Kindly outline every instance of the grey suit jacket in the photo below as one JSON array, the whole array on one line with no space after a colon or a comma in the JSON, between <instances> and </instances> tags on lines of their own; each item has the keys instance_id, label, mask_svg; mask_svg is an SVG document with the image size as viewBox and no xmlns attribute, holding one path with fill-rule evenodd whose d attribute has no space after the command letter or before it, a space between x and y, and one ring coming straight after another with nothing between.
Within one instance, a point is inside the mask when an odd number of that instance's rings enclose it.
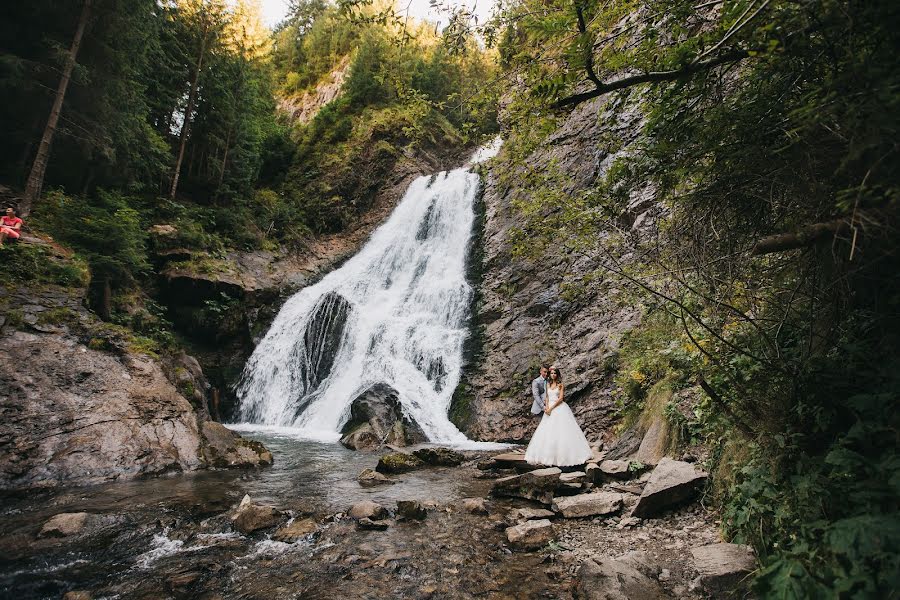
<instances>
[{"instance_id":1,"label":"grey suit jacket","mask_svg":"<svg viewBox=\"0 0 900 600\"><path fill-rule=\"evenodd\" d=\"M544 411L546 404L546 380L542 377L539 376L532 381L531 387L533 398L533 403L531 409L531 414L538 415Z\"/></svg>"}]
</instances>

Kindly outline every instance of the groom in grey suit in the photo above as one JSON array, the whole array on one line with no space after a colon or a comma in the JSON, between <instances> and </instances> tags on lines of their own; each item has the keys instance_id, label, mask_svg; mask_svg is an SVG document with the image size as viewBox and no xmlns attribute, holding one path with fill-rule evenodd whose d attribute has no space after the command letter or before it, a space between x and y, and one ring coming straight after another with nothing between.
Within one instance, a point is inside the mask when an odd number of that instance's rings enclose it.
<instances>
[{"instance_id":1,"label":"groom in grey suit","mask_svg":"<svg viewBox=\"0 0 900 600\"><path fill-rule=\"evenodd\" d=\"M531 409L531 414L537 416L543 414L546 404L546 393L548 369L547 365L541 365L539 376L532 381L531 387L533 398L533 403Z\"/></svg>"}]
</instances>

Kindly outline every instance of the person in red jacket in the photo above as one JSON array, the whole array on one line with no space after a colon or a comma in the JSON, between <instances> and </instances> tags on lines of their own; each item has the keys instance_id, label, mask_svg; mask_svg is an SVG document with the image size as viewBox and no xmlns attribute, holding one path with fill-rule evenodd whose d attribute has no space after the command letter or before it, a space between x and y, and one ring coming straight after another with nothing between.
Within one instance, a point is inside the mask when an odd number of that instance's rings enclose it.
<instances>
[{"instance_id":1,"label":"person in red jacket","mask_svg":"<svg viewBox=\"0 0 900 600\"><path fill-rule=\"evenodd\" d=\"M15 215L15 211L12 207L8 207L4 216L0 218L0 247L7 239L16 240L20 237L20 231L23 225L23 220Z\"/></svg>"}]
</instances>

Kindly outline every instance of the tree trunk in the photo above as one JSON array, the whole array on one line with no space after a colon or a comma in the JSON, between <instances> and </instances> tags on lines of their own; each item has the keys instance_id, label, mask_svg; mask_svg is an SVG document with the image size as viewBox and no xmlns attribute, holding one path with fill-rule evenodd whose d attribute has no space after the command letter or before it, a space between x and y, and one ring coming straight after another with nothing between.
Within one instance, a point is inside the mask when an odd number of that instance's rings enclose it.
<instances>
[{"instance_id":1,"label":"tree trunk","mask_svg":"<svg viewBox=\"0 0 900 600\"><path fill-rule=\"evenodd\" d=\"M27 181L23 201L19 207L19 211L22 216L28 215L34 202L39 198L41 191L49 157L50 149L62 108L66 92L76 60L77 55L91 10L92 0L84 0L80 17L66 61L49 117Z\"/></svg>"},{"instance_id":2,"label":"tree trunk","mask_svg":"<svg viewBox=\"0 0 900 600\"><path fill-rule=\"evenodd\" d=\"M181 166L183 161L187 139L191 123L191 117L195 101L199 83L199 79L202 68L202 63L206 48L208 28L208 23L204 22L203 33L196 67L189 94L187 108L186 108L184 121L180 135L180 139L179 150L174 171L170 193L170 198L174 199L177 191Z\"/></svg>"},{"instance_id":3,"label":"tree trunk","mask_svg":"<svg viewBox=\"0 0 900 600\"><path fill-rule=\"evenodd\" d=\"M219 194L223 183L226 168L232 131L232 126L229 126L226 137L225 144L224 153L221 164L216 191L217 198Z\"/></svg>"},{"instance_id":4,"label":"tree trunk","mask_svg":"<svg viewBox=\"0 0 900 600\"><path fill-rule=\"evenodd\" d=\"M110 281L108 277L104 279L102 286L100 301L98 307L98 314L102 320L109 321L111 314L111 308L112 294Z\"/></svg>"}]
</instances>

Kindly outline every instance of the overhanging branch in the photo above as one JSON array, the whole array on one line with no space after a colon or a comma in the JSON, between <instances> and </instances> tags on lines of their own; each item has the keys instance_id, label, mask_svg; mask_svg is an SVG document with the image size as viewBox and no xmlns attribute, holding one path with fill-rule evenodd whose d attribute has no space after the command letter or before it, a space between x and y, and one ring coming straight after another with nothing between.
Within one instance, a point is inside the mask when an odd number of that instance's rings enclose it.
<instances>
[{"instance_id":1,"label":"overhanging branch","mask_svg":"<svg viewBox=\"0 0 900 600\"><path fill-rule=\"evenodd\" d=\"M761 255L803 248L811 245L828 235L836 235L849 232L851 225L850 218L842 218L827 222L808 225L794 232L774 235L763 238L756 242L751 252L752 255Z\"/></svg>"},{"instance_id":2,"label":"overhanging branch","mask_svg":"<svg viewBox=\"0 0 900 600\"><path fill-rule=\"evenodd\" d=\"M574 106L613 91L624 89L645 83L672 81L721 65L740 61L748 57L750 53L745 50L731 50L713 58L691 63L679 69L667 71L648 72L623 78L612 82L595 84L595 88L591 90L564 98L554 103L552 108L563 108L569 106Z\"/></svg>"}]
</instances>

